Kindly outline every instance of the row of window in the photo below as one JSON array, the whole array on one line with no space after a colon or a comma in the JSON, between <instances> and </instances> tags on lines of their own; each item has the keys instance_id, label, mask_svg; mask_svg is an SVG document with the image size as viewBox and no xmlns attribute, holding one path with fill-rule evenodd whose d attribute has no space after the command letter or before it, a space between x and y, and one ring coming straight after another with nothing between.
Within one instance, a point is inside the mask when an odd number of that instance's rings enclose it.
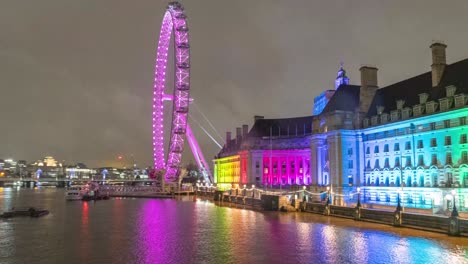
<instances>
[{"instance_id":1,"label":"row of window","mask_svg":"<svg viewBox=\"0 0 468 264\"><path fill-rule=\"evenodd\" d=\"M452 152L447 152L446 154L445 165L449 165L453 164L452 156ZM401 158L405 158L405 163L404 167L412 167L412 165L411 156L405 156ZM463 151L461 157L461 162L466 164L467 162L468 164L468 151ZM431 157L431 161L430 165L438 165L438 163L437 154L432 154ZM424 157L424 155L419 155L418 157L418 161L417 166L425 166ZM401 157L395 157L394 167L401 167L400 158ZM390 168L389 158L384 159L384 164L383 168ZM381 169L379 159L376 159L374 165L374 169ZM367 160L366 169L371 169L370 162L370 160ZM349 165L351 169L352 167L352 163L349 163Z\"/></svg>"},{"instance_id":2,"label":"row of window","mask_svg":"<svg viewBox=\"0 0 468 264\"><path fill-rule=\"evenodd\" d=\"M452 137L450 136L445 136L444 141L444 146L448 146L452 145ZM459 143L462 144L466 144L467 142L467 134L461 134ZM437 147L437 139L435 138L431 138L430 141L430 147ZM417 143L417 148L419 149L424 148L423 140L418 140ZM409 141L405 142L405 150L411 150L411 143L412 142ZM400 151L400 144L395 142L394 147L394 151ZM389 152L389 145L385 143L383 150L383 152ZM374 147L374 153L379 153L379 147L378 145ZM370 154L370 147L366 147L366 154ZM348 149L348 154L352 156L352 149Z\"/></svg>"},{"instance_id":3,"label":"row of window","mask_svg":"<svg viewBox=\"0 0 468 264\"><path fill-rule=\"evenodd\" d=\"M458 117L458 124L455 119L449 120L445 120L438 123L434 122L429 123L418 126L418 130L419 132L453 127L459 126L463 126L467 124L466 117ZM405 127L407 128L403 128L392 130L376 133L366 135L366 138L370 138L385 137L395 135L401 135L408 134L416 132L409 127ZM371 120L371 125L377 125L377 120ZM368 123L366 126L366 122L364 122L364 127L368 127ZM372 118L378 118L376 116Z\"/></svg>"}]
</instances>

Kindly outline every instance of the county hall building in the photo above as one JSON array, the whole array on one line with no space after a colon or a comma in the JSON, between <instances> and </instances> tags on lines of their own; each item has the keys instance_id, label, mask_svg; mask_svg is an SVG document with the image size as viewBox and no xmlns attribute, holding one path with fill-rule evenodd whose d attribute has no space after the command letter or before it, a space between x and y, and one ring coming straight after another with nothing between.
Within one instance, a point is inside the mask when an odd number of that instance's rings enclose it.
<instances>
[{"instance_id":1,"label":"county hall building","mask_svg":"<svg viewBox=\"0 0 468 264\"><path fill-rule=\"evenodd\" d=\"M468 58L451 64L446 64L446 44L435 43L430 46L432 53L432 70L427 72L385 87L378 87L377 68L366 66L360 68L361 78L360 85L351 85L343 67L338 72L334 90L327 90L314 99L313 116L276 119L267 119L256 115L253 127L249 130L247 125L237 128L236 135L226 132L226 143L214 160L214 178L219 187L248 186L287 188L291 186L303 185L318 192L330 191L335 204L342 204L356 200L356 189L360 187L361 198L367 203L395 206L399 196L404 207L424 208L439 211L450 210L454 198L460 211L468 211L468 145L467 141L468 91Z\"/></svg>"}]
</instances>

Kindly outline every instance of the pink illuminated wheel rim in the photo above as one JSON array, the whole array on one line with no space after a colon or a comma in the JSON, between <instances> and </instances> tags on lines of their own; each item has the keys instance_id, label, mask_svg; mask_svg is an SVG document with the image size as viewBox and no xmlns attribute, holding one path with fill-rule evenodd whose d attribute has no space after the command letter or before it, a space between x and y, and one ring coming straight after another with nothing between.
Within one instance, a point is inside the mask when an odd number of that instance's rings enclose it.
<instances>
[{"instance_id":1,"label":"pink illuminated wheel rim","mask_svg":"<svg viewBox=\"0 0 468 264\"><path fill-rule=\"evenodd\" d=\"M189 36L187 24L183 6L177 2L169 3L162 22L156 58L153 100L152 127L153 125L153 153L154 167L156 171L165 170L165 181L173 182L177 180L183 150L187 124L187 117L189 109L190 69L190 53ZM174 44L175 70L173 94L165 94L165 86L167 61L171 38L174 33ZM172 100L173 109L169 147L166 162L164 148L164 107L163 105L165 100Z\"/></svg>"}]
</instances>

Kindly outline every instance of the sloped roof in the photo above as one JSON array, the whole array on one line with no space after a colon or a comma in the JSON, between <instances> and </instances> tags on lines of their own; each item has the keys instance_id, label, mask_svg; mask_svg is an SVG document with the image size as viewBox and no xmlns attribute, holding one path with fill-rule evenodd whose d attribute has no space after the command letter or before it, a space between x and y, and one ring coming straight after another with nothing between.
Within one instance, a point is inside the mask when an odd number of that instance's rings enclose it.
<instances>
[{"instance_id":1,"label":"sloped roof","mask_svg":"<svg viewBox=\"0 0 468 264\"><path fill-rule=\"evenodd\" d=\"M354 85L340 85L322 112L321 114L336 111L355 111L358 106L359 106L360 86Z\"/></svg>"},{"instance_id":2,"label":"sloped roof","mask_svg":"<svg viewBox=\"0 0 468 264\"><path fill-rule=\"evenodd\" d=\"M377 106L383 106L386 113L396 109L396 101L400 99L405 101L405 106L411 106L419 104L419 94L424 93L430 94L427 101L435 101L446 96L445 87L451 85L458 87L456 93L468 93L468 59L460 61L446 66L446 67L440 83L437 87L432 87L432 75L430 71L388 86L378 89L367 114L368 117L377 115Z\"/></svg>"},{"instance_id":3,"label":"sloped roof","mask_svg":"<svg viewBox=\"0 0 468 264\"><path fill-rule=\"evenodd\" d=\"M258 137L271 136L269 135L276 136L299 135L310 134L312 130L312 124L313 116L306 116L304 117L298 117L275 119L260 119L256 120L252 128L247 135L250 137Z\"/></svg>"}]
</instances>

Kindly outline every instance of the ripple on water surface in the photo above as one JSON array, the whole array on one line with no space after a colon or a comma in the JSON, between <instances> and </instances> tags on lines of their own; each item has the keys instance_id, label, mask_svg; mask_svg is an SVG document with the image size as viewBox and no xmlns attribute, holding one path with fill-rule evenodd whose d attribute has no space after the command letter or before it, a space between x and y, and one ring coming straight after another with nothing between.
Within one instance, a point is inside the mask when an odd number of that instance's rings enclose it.
<instances>
[{"instance_id":1,"label":"ripple on water surface","mask_svg":"<svg viewBox=\"0 0 468 264\"><path fill-rule=\"evenodd\" d=\"M65 202L63 190L54 189L14 190L5 188L0 190L0 209L6 210L12 207L35 206L49 209L51 214L41 218L17 218L0 221L0 263L209 263L428 263L467 263L467 238L449 238L444 235L401 229L389 228L398 232L384 232L378 228L389 229L385 226L300 213L259 212L215 205L207 201L187 199L179 201L167 199L117 199L95 202ZM442 240L419 237L425 235L436 237Z\"/></svg>"}]
</instances>

